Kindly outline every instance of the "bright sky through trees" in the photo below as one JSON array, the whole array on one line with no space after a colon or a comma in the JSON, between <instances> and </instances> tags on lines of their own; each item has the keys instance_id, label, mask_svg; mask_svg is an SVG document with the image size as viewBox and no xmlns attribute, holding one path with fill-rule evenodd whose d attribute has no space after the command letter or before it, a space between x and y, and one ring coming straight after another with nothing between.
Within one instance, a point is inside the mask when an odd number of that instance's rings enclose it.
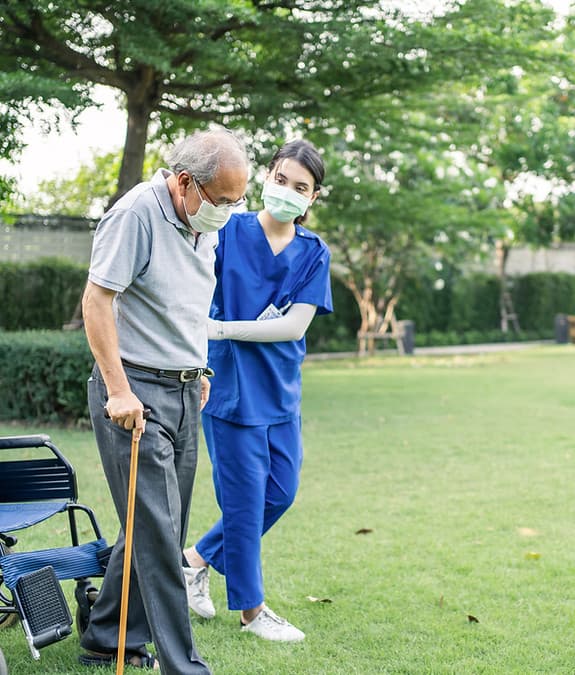
<instances>
[{"instance_id":1,"label":"bright sky through trees","mask_svg":"<svg viewBox=\"0 0 575 675\"><path fill-rule=\"evenodd\" d=\"M80 163L87 161L96 152L100 154L122 148L126 129L126 114L115 105L115 92L105 87L95 87L95 101L102 104L101 108L88 109L80 115L78 129L74 131L71 124L65 121L61 126L61 133L44 134L41 124L28 127L25 132L26 149L22 153L19 163L15 166L6 166L2 161L0 169L16 177L19 188L24 194L31 194L41 179L72 175ZM405 12L410 9L414 15L419 16L426 10L430 12L445 4L445 0L389 0L390 4L399 4ZM561 14L568 12L570 0L543 0ZM61 111L63 120L67 119L67 111Z\"/></svg>"}]
</instances>

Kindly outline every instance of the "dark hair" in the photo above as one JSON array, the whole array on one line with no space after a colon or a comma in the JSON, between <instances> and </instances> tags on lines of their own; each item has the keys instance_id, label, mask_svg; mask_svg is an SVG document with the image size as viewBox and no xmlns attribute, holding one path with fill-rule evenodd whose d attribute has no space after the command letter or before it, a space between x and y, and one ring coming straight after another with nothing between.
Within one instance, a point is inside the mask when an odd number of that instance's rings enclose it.
<instances>
[{"instance_id":1,"label":"dark hair","mask_svg":"<svg viewBox=\"0 0 575 675\"><path fill-rule=\"evenodd\" d=\"M312 175L314 179L314 192L320 189L324 179L325 173L324 163L318 151L310 142L303 140L296 140L288 143L283 146L276 152L268 166L270 173L279 162L284 159L292 159L296 161L308 170Z\"/></svg>"}]
</instances>

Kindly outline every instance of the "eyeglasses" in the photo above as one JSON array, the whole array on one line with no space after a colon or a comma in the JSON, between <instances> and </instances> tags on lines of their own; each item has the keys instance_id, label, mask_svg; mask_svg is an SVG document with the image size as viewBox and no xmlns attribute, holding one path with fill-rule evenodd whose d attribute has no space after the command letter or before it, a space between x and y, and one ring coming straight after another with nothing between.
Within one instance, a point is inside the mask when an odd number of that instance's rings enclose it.
<instances>
[{"instance_id":1,"label":"eyeglasses","mask_svg":"<svg viewBox=\"0 0 575 675\"><path fill-rule=\"evenodd\" d=\"M242 207L246 202L245 196L234 202L227 201L221 204L216 204L212 198L203 186L196 178L195 176L192 176L192 179L200 197L202 199L202 193L206 196L207 200L210 204L216 208L226 209L230 208L232 209Z\"/></svg>"}]
</instances>

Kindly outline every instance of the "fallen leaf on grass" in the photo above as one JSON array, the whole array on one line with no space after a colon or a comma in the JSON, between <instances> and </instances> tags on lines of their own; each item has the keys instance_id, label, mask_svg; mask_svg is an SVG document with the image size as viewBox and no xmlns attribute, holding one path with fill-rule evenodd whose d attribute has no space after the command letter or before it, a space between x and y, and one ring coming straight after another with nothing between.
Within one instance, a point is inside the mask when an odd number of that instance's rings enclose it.
<instances>
[{"instance_id":1,"label":"fallen leaf on grass","mask_svg":"<svg viewBox=\"0 0 575 675\"><path fill-rule=\"evenodd\" d=\"M529 560L536 560L540 559L541 555L539 552L531 551L525 553L525 558Z\"/></svg>"},{"instance_id":2,"label":"fallen leaf on grass","mask_svg":"<svg viewBox=\"0 0 575 675\"><path fill-rule=\"evenodd\" d=\"M479 619L476 617L472 615L468 614L467 616L468 622L473 623L479 623Z\"/></svg>"},{"instance_id":3,"label":"fallen leaf on grass","mask_svg":"<svg viewBox=\"0 0 575 675\"><path fill-rule=\"evenodd\" d=\"M373 529L369 528L360 528L354 533L357 535L361 534L365 534L372 533L373 531Z\"/></svg>"},{"instance_id":4,"label":"fallen leaf on grass","mask_svg":"<svg viewBox=\"0 0 575 675\"><path fill-rule=\"evenodd\" d=\"M328 598L322 598L322 599L312 596L306 596L309 601L311 602L328 603L332 603L332 600Z\"/></svg>"},{"instance_id":5,"label":"fallen leaf on grass","mask_svg":"<svg viewBox=\"0 0 575 675\"><path fill-rule=\"evenodd\" d=\"M442 608L443 608L444 602L444 597L445 596L441 595L439 601L439 607Z\"/></svg>"}]
</instances>

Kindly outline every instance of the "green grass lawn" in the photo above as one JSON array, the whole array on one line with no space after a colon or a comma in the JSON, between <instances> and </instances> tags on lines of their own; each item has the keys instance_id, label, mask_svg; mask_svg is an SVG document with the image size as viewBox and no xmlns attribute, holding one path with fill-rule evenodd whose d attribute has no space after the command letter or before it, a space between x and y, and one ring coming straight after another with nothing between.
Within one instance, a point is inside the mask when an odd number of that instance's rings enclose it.
<instances>
[{"instance_id":1,"label":"green grass lawn","mask_svg":"<svg viewBox=\"0 0 575 675\"><path fill-rule=\"evenodd\" d=\"M263 553L268 605L307 633L305 643L279 646L239 632L239 613L226 610L223 578L212 574L212 592L219 614L212 622L192 620L198 647L217 675L368 675L377 673L484 674L575 673L575 346L546 346L526 351L462 357L381 357L363 360L311 362L304 366L304 431L306 455L300 491L294 506L264 539ZM91 432L2 425L0 435L47 432L77 468L81 500L93 508L106 536L112 543L117 526ZM32 661L20 626L0 631L0 642L12 675L82 673L89 670L77 665L78 634L42 650L40 662ZM207 455L203 449L193 503L189 542L193 542L217 516ZM22 532L18 550L55 546L54 520ZM72 581L63 583L73 612ZM63 538L68 530L63 520L56 533ZM331 602L311 602L308 595Z\"/></svg>"}]
</instances>

